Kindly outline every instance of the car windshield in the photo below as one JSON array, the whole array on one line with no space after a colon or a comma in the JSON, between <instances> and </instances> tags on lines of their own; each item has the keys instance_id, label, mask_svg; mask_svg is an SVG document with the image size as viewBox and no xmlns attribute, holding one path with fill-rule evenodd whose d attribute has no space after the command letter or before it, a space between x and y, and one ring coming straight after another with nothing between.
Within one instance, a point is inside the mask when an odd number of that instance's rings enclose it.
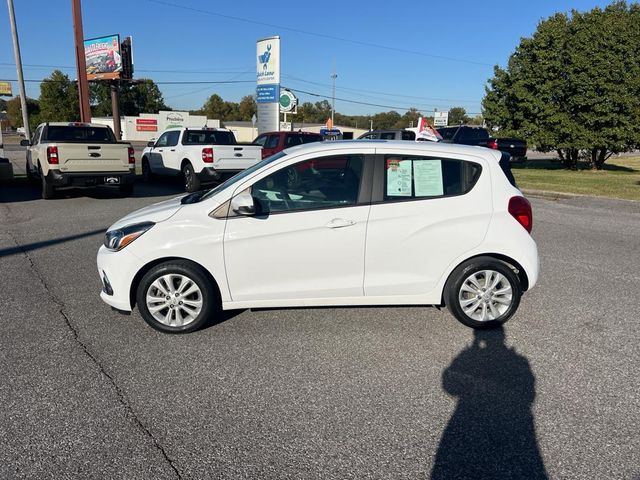
<instances>
[{"instance_id":1,"label":"car windshield","mask_svg":"<svg viewBox=\"0 0 640 480\"><path fill-rule=\"evenodd\" d=\"M183 198L181 202L184 204L196 203L206 199L234 184L250 175L264 166L269 164L286 155L284 150L264 159L260 162L237 174L212 189L196 192Z\"/></svg>"},{"instance_id":2,"label":"car windshield","mask_svg":"<svg viewBox=\"0 0 640 480\"><path fill-rule=\"evenodd\" d=\"M452 140L454 136L458 129L458 127L455 127L451 128L443 128L437 129L438 133L443 137L443 140Z\"/></svg>"}]
</instances>

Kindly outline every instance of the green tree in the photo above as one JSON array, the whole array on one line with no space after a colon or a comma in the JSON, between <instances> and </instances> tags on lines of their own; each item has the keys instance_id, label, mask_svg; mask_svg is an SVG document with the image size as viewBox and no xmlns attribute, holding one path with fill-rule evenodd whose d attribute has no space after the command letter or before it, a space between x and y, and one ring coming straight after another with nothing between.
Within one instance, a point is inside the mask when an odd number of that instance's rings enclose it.
<instances>
[{"instance_id":1,"label":"green tree","mask_svg":"<svg viewBox=\"0 0 640 480\"><path fill-rule=\"evenodd\" d=\"M465 124L469 123L470 118L467 116L466 111L463 107L454 107L449 109L448 118L448 125L456 125Z\"/></svg>"},{"instance_id":2,"label":"green tree","mask_svg":"<svg viewBox=\"0 0 640 480\"><path fill-rule=\"evenodd\" d=\"M80 121L78 92L76 83L70 79L67 75L58 70L54 70L51 75L43 80L40 87L41 92L39 97L40 117L42 121Z\"/></svg>"},{"instance_id":3,"label":"green tree","mask_svg":"<svg viewBox=\"0 0 640 480\"><path fill-rule=\"evenodd\" d=\"M10 124L14 128L23 127L22 111L20 97L17 96L7 102L7 114ZM27 102L27 112L29 116L29 125L32 131L38 125L40 116L40 110L38 101L27 97L26 104Z\"/></svg>"},{"instance_id":4,"label":"green tree","mask_svg":"<svg viewBox=\"0 0 640 480\"><path fill-rule=\"evenodd\" d=\"M239 103L239 119L245 121L249 121L252 119L253 115L257 113L257 105L255 99L253 95L248 95L243 97Z\"/></svg>"},{"instance_id":5,"label":"green tree","mask_svg":"<svg viewBox=\"0 0 640 480\"><path fill-rule=\"evenodd\" d=\"M394 128L399 128L416 127L419 119L422 115L417 109L412 107L408 111L404 113L399 121L394 124Z\"/></svg>"},{"instance_id":6,"label":"green tree","mask_svg":"<svg viewBox=\"0 0 640 480\"><path fill-rule=\"evenodd\" d=\"M517 135L525 138L539 149L545 151L556 150L567 167L576 168L580 152L587 153L592 168L601 169L610 154L636 148L640 143L640 9L640 4L628 5L620 0L603 9L596 8L588 12L573 11L570 15L557 14L541 22L532 38L523 39L510 58L506 69L496 67L483 101L483 114L488 125L497 128L500 135Z\"/></svg>"},{"instance_id":7,"label":"green tree","mask_svg":"<svg viewBox=\"0 0 640 480\"><path fill-rule=\"evenodd\" d=\"M140 79L133 82L121 82L118 87L119 95L119 107L121 115L134 116L144 113L157 113L161 110L172 110L165 104L161 91L152 79ZM90 83L90 95L93 116L112 116L112 110L110 84L108 81L96 81Z\"/></svg>"}]
</instances>

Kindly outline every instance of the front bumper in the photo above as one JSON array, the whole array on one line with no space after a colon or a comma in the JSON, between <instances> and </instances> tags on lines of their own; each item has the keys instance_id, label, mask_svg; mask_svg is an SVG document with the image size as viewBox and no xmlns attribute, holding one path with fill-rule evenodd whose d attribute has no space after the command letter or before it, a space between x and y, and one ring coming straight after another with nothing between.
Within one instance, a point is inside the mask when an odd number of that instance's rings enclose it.
<instances>
[{"instance_id":1,"label":"front bumper","mask_svg":"<svg viewBox=\"0 0 640 480\"><path fill-rule=\"evenodd\" d=\"M134 170L113 172L89 172L69 173L58 170L50 169L46 176L48 182L56 187L89 187L101 185L110 186L130 185L134 183L135 179L135 174ZM117 183L110 183L114 181L109 179L117 179Z\"/></svg>"},{"instance_id":2,"label":"front bumper","mask_svg":"<svg viewBox=\"0 0 640 480\"><path fill-rule=\"evenodd\" d=\"M117 252L110 251L104 245L100 247L97 256L97 266L102 284L102 290L100 294L103 301L115 309L127 312L132 311L131 290L131 286L136 275L142 267L142 261L137 257L125 249Z\"/></svg>"}]
</instances>

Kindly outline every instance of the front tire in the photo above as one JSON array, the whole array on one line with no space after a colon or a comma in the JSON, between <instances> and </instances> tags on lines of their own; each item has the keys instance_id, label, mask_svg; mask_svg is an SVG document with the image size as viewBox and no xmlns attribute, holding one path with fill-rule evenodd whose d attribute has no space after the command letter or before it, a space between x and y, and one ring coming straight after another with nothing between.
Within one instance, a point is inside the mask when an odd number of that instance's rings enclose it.
<instances>
[{"instance_id":1,"label":"front tire","mask_svg":"<svg viewBox=\"0 0 640 480\"><path fill-rule=\"evenodd\" d=\"M154 267L145 274L138 287L136 294L136 299L139 310L145 322L155 329L167 333L188 333L199 329L207 323L215 311L220 308L220 301L209 279L201 268L189 262L177 260L160 264Z\"/></svg>"},{"instance_id":2,"label":"front tire","mask_svg":"<svg viewBox=\"0 0 640 480\"><path fill-rule=\"evenodd\" d=\"M142 178L143 182L148 183L153 182L153 171L152 173L148 159L145 157L143 157L141 163L142 174Z\"/></svg>"},{"instance_id":3,"label":"front tire","mask_svg":"<svg viewBox=\"0 0 640 480\"><path fill-rule=\"evenodd\" d=\"M455 269L450 276L445 289L444 299L447 306L456 319L465 325L475 329L495 328L503 324L511 318L518 308L522 292L522 288L518 277L509 265L492 257L479 257L466 261Z\"/></svg>"}]
</instances>

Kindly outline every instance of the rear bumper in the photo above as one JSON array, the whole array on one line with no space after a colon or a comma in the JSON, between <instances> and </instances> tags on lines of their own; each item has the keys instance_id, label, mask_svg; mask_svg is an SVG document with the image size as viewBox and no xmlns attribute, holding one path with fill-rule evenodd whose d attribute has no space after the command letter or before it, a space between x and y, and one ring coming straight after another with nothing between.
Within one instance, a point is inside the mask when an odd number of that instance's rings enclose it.
<instances>
[{"instance_id":1,"label":"rear bumper","mask_svg":"<svg viewBox=\"0 0 640 480\"><path fill-rule=\"evenodd\" d=\"M129 185L134 183L135 179L135 173L132 169L126 172L121 171L117 172L88 172L68 173L51 169L46 176L47 181L56 187L88 187L100 185L112 186Z\"/></svg>"}]
</instances>

